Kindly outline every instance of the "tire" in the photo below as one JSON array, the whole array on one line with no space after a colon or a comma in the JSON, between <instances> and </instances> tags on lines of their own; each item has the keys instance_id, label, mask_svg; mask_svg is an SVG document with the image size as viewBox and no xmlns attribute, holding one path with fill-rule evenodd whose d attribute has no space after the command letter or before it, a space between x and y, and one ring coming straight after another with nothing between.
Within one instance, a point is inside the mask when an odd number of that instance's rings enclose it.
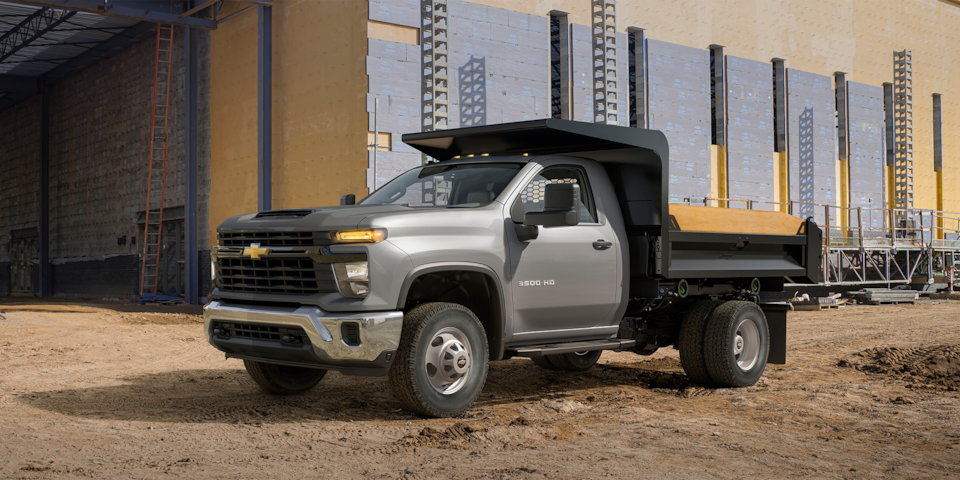
<instances>
[{"instance_id":1,"label":"tire","mask_svg":"<svg viewBox=\"0 0 960 480\"><path fill-rule=\"evenodd\" d=\"M244 360L244 365L249 375L261 388L270 393L284 395L298 394L313 388L326 374L328 370L288 366Z\"/></svg>"},{"instance_id":2,"label":"tire","mask_svg":"<svg viewBox=\"0 0 960 480\"><path fill-rule=\"evenodd\" d=\"M536 356L534 357L529 357L532 362L541 367L545 369L549 369L554 370L558 368L550 360L547 356Z\"/></svg>"},{"instance_id":3,"label":"tire","mask_svg":"<svg viewBox=\"0 0 960 480\"><path fill-rule=\"evenodd\" d=\"M706 387L716 386L707 369L704 354L704 341L707 323L710 315L722 302L710 300L701 300L694 303L686 313L680 328L678 346L682 368L687 376L693 383Z\"/></svg>"},{"instance_id":4,"label":"tire","mask_svg":"<svg viewBox=\"0 0 960 480\"><path fill-rule=\"evenodd\" d=\"M568 371L585 371L593 367L600 358L602 351L598 350L597 351L577 352L573 353L550 355L545 357L558 369Z\"/></svg>"},{"instance_id":5,"label":"tire","mask_svg":"<svg viewBox=\"0 0 960 480\"><path fill-rule=\"evenodd\" d=\"M489 354L485 331L476 316L467 308L457 304L447 303L427 303L419 306L405 314L403 328L396 359L390 369L389 379L395 395L405 408L425 417L452 417L462 415L478 397L485 383L488 370Z\"/></svg>"},{"instance_id":6,"label":"tire","mask_svg":"<svg viewBox=\"0 0 960 480\"><path fill-rule=\"evenodd\" d=\"M722 304L713 311L707 323L704 340L704 353L706 366L711 378L718 387L747 387L755 384L763 374L766 364L769 351L769 335L768 326L763 312L755 303L743 301L731 301Z\"/></svg>"}]
</instances>

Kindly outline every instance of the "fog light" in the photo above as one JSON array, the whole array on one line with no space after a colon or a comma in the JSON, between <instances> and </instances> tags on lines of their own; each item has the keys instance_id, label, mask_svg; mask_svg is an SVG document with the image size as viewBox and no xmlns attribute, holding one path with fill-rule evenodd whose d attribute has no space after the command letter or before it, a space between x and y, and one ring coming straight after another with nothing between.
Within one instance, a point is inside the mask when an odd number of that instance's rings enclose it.
<instances>
[{"instance_id":1,"label":"fog light","mask_svg":"<svg viewBox=\"0 0 960 480\"><path fill-rule=\"evenodd\" d=\"M365 297L369 291L368 264L365 262L354 262L350 263L338 263L333 265L334 271L341 294L350 297Z\"/></svg>"}]
</instances>

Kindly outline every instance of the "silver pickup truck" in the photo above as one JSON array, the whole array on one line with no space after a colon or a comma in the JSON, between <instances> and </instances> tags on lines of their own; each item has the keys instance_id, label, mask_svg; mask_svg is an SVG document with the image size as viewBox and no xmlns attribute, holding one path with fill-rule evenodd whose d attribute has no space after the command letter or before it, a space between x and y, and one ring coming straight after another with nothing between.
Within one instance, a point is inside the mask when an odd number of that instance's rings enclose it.
<instances>
[{"instance_id":1,"label":"silver pickup truck","mask_svg":"<svg viewBox=\"0 0 960 480\"><path fill-rule=\"evenodd\" d=\"M475 400L484 386L489 362L517 356L528 357L543 368L577 371L593 367L603 350L632 351L645 356L667 345L678 348L685 373L694 383L716 387L747 386L757 382L768 363L785 362L786 315L784 305L759 303L760 291L781 291L785 281L817 281L822 234L812 220L801 220L782 213L668 205L668 144L661 132L551 119L405 135L402 140L437 160L402 174L357 203L346 195L339 206L269 211L236 216L221 223L212 256L215 264L214 290L205 309L205 332L210 343L231 358L241 359L252 378L267 392L292 395L313 388L330 369L349 375L387 375L398 399L410 411L434 417L461 415Z\"/></svg>"}]
</instances>

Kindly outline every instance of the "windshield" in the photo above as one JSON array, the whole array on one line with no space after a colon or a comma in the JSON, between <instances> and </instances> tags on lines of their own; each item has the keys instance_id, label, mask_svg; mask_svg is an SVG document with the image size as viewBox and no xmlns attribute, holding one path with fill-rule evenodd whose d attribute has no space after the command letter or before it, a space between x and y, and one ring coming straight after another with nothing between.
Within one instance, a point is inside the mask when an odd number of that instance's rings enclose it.
<instances>
[{"instance_id":1,"label":"windshield","mask_svg":"<svg viewBox=\"0 0 960 480\"><path fill-rule=\"evenodd\" d=\"M423 207L475 207L489 204L501 193L521 169L522 164L502 163L479 163L481 164L426 165L407 171L380 188L358 203L365 205L396 204Z\"/></svg>"}]
</instances>

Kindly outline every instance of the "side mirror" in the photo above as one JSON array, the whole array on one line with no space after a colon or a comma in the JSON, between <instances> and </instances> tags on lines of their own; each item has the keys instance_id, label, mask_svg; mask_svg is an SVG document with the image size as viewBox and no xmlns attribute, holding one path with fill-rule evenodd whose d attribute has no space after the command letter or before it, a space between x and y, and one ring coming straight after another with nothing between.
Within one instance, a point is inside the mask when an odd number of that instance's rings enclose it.
<instances>
[{"instance_id":1,"label":"side mirror","mask_svg":"<svg viewBox=\"0 0 960 480\"><path fill-rule=\"evenodd\" d=\"M577 225L580 221L580 210L579 206L580 192L579 184L549 184L545 186L544 199L544 208L542 212L527 212L524 216L524 225L539 225L544 227Z\"/></svg>"},{"instance_id":2,"label":"side mirror","mask_svg":"<svg viewBox=\"0 0 960 480\"><path fill-rule=\"evenodd\" d=\"M354 194L347 194L340 197L340 205L354 205L356 201L355 196Z\"/></svg>"}]
</instances>

